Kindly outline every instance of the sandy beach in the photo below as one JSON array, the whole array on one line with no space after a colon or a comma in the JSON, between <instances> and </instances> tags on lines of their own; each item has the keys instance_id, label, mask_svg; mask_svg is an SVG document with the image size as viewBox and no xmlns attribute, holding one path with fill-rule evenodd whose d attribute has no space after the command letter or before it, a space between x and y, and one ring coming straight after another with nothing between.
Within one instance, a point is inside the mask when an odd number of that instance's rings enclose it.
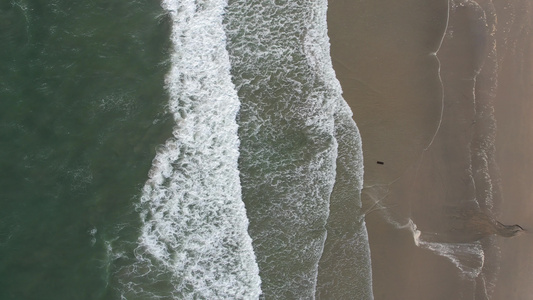
<instances>
[{"instance_id":1,"label":"sandy beach","mask_svg":"<svg viewBox=\"0 0 533 300\"><path fill-rule=\"evenodd\" d=\"M496 151L502 178L502 183L504 199L500 209L501 219L508 220L521 224L528 230L533 230L533 205L531 198L533 191L531 180L533 176L533 162L531 158L533 151L533 88L533 63L532 59L531 14L533 8L529 2L519 0L513 7L515 22L509 30L511 35L497 35L498 41L502 46L501 66L495 111L498 124ZM533 252L533 237L529 234L509 241L500 241L502 261L500 272L495 290L495 299L524 299L533 294L532 280ZM503 10L501 3L498 7Z\"/></svg>"},{"instance_id":2,"label":"sandy beach","mask_svg":"<svg viewBox=\"0 0 533 300\"><path fill-rule=\"evenodd\" d=\"M526 1L493 3L489 1L410 1L350 1L330 0L328 22L333 65L362 136L365 173L363 205L368 208L380 201L366 217L371 247L374 299L507 299L512 290L515 299L523 299L532 293L526 283L531 281L531 259L532 239L526 236L509 239L489 237L482 241L486 256L480 276L467 278L449 259L415 245L412 233L405 225L411 218L423 232L443 232L450 229L449 218L444 212L447 207L465 207L474 203L478 209L507 223L531 225L532 203L527 197L532 191L527 178L531 178L533 141L530 122L532 110L530 12ZM501 260L496 254L501 247Z\"/></svg>"}]
</instances>

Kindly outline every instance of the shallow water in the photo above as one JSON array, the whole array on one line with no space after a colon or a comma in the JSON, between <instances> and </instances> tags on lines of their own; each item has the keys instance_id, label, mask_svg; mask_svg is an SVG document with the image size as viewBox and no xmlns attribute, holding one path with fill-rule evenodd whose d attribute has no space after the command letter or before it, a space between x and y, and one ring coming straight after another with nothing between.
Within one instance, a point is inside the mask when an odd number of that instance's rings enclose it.
<instances>
[{"instance_id":1,"label":"shallow water","mask_svg":"<svg viewBox=\"0 0 533 300\"><path fill-rule=\"evenodd\" d=\"M352 217L360 219L360 206L358 194L362 178L361 151L339 145L337 128L348 127L352 135L345 137L343 142L359 148L357 128L350 118L351 113L341 96L340 87L334 76L329 57L329 46L326 31L326 1L279 1L274 4L261 1L230 1L226 17L226 30L228 34L228 48L232 64L232 75L242 103L238 118L241 143L239 163L243 188L243 197L250 220L250 232L258 260L264 297L278 299L313 298L316 290L316 280L327 231L327 221L330 210L330 196L340 173L336 173L337 162L345 163L353 169L349 176L356 176L352 188L356 194L350 199L336 199L353 203ZM352 270L355 282L370 282L369 269L355 277L357 270ZM366 244L366 234L363 223L359 222L357 226L361 236L354 238ZM356 152L344 158L345 162L336 160L340 153L352 150Z\"/></svg>"}]
</instances>

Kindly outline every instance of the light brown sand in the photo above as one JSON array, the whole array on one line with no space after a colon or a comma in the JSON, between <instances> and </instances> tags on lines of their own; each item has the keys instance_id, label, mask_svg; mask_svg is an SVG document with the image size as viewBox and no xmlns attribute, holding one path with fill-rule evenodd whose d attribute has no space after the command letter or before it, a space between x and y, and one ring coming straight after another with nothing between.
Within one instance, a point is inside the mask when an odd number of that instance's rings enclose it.
<instances>
[{"instance_id":1,"label":"light brown sand","mask_svg":"<svg viewBox=\"0 0 533 300\"><path fill-rule=\"evenodd\" d=\"M382 197L389 193L388 203L394 203L399 212L410 208L408 197L409 191L402 188L407 185L414 189L417 185L410 182L414 168L422 152L430 143L438 127L441 112L442 90L438 72L439 64L436 57L430 54L438 50L446 23L447 1L439 1L430 6L421 1L359 1L329 1L329 31L333 64L342 86L345 100L350 104L362 136L365 161L365 189L371 196ZM399 230L383 221L379 214L375 213L367 217L372 254L374 299L453 299L454 293L449 288L456 272L443 258L437 257L416 247L409 231Z\"/></svg>"},{"instance_id":2,"label":"light brown sand","mask_svg":"<svg viewBox=\"0 0 533 300\"><path fill-rule=\"evenodd\" d=\"M438 62L430 53L437 49L445 22L444 10L446 1L438 1L430 7L420 4L425 1L389 1L331 1L329 5L329 29L332 47L332 60L339 79L343 87L345 99L352 105L358 105L353 109L358 127L366 129L362 132L363 140L372 137L373 142L363 145L366 160L374 163L365 165L366 180L367 184L390 182L397 178L419 156L421 151L429 142L437 128L440 111L440 83L437 76ZM376 161L383 161L385 165L377 165Z\"/></svg>"},{"instance_id":3,"label":"light brown sand","mask_svg":"<svg viewBox=\"0 0 533 300\"><path fill-rule=\"evenodd\" d=\"M381 199L393 219L402 225L411 216L422 230L437 230L446 225L442 213L443 204L454 205L482 195L475 193L469 166L471 162L469 147L472 136L479 133L474 121L475 103L479 106L483 98L492 99L487 93L491 84L491 68L495 68L487 58L491 55L492 43L484 30L493 30L479 25L476 9L456 9L447 30L453 30L453 38L446 38L439 50L440 41L446 22L447 1L410 0L406 1L363 1L329 0L328 24L333 65L362 136L365 161L365 179L364 200L369 207L374 200ZM374 299L475 299L475 283L462 280L458 275L458 271L447 259L415 246L410 231L398 229L384 220L383 213L377 211L366 216L372 254ZM528 182L512 174L518 170L524 175L533 175L533 160L527 157L533 148L532 126L524 120L532 120L533 104L524 109L524 102L532 102L531 79L531 60L526 58L531 45L529 38L526 42L516 44L514 51L523 54L521 58L506 59L498 58L500 65L510 60L516 63L502 69L497 101L499 163L502 169L503 187L507 197L523 196L533 190ZM500 281L493 298L502 300L509 289L504 287L514 281L518 299L532 290L522 287L521 292L515 276L511 276L513 268L519 268L519 259L503 258L502 273L510 279ZM504 26L516 18L519 12L516 6L510 14L502 1L495 7L502 34L497 42L503 44L504 30L516 32L515 40L524 40L527 34ZM528 245L519 244L514 240L503 247L503 254L518 251L521 260L527 254L516 249L531 249L531 238ZM484 69L477 78L476 103L474 99L474 77L483 65ZM517 222L526 220L532 213L523 211ZM502 210L502 220L510 220L510 210ZM477 1L483 8L488 9L491 1ZM522 80L517 80L517 72L520 68ZM512 132L521 128L519 138ZM443 91L445 106L441 105ZM439 77L439 59L442 64ZM437 57L430 54L438 50ZM522 163L516 162L517 155Z\"/></svg>"},{"instance_id":4,"label":"light brown sand","mask_svg":"<svg viewBox=\"0 0 533 300\"><path fill-rule=\"evenodd\" d=\"M505 10L502 3L497 3L500 11L506 11L509 19L514 19L508 36L502 34L497 36L502 49L501 64L496 105L496 116L498 121L497 138L497 155L502 176L503 199L501 207L501 219L518 223L528 230L533 231L533 160L532 156L533 150L533 56L532 18L533 8L530 1L516 1ZM531 299L533 291L533 234L530 233L507 241L500 241L501 248L502 264L495 291L494 299Z\"/></svg>"}]
</instances>

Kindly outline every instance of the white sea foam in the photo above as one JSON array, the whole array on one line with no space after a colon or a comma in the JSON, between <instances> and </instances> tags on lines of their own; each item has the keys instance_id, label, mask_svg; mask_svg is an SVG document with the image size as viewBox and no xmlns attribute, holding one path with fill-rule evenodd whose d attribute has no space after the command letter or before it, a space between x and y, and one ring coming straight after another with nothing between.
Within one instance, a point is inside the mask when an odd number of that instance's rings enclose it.
<instances>
[{"instance_id":1,"label":"white sea foam","mask_svg":"<svg viewBox=\"0 0 533 300\"><path fill-rule=\"evenodd\" d=\"M448 243L426 242L419 239L418 243L420 247L427 249L450 260L460 271L460 275L465 278L474 279L478 277L483 268L485 256L481 245L479 242L469 243Z\"/></svg>"},{"instance_id":2,"label":"white sea foam","mask_svg":"<svg viewBox=\"0 0 533 300\"><path fill-rule=\"evenodd\" d=\"M342 97L342 90L332 65L329 38L327 34L327 0L313 1L313 12L312 17L305 31L304 42L304 51L308 64L324 84L328 97L333 100L330 105L334 105L334 124L335 138L338 144L336 156L336 174L334 188L330 197L330 213L327 226L328 230L328 235L319 265L318 280L316 291L316 297L321 299L355 297L359 299L372 299L372 277L368 236L361 207L360 193L363 186L363 157L361 139L358 129L352 117L351 109Z\"/></svg>"},{"instance_id":3,"label":"white sea foam","mask_svg":"<svg viewBox=\"0 0 533 300\"><path fill-rule=\"evenodd\" d=\"M248 222L244 205L241 199L241 189L237 164L239 143L235 118L239 108L239 101L229 74L230 68L222 22L226 1L192 1L165 0L162 4L172 18L172 40L174 48L171 58L171 68L166 81L170 97L168 108L173 115L176 122L172 138L159 148L152 164L148 179L144 187L139 209L143 223L136 253L136 262L125 273L132 282L124 282L123 297L137 298L142 297L186 299L257 299L260 294L260 280L250 237L247 232Z\"/></svg>"},{"instance_id":4,"label":"white sea foam","mask_svg":"<svg viewBox=\"0 0 533 300\"><path fill-rule=\"evenodd\" d=\"M242 108L239 115L241 142L241 170L243 174L243 193L250 216L250 232L253 238L263 281L263 289L267 298L313 298L315 294L318 262L321 255L325 238L325 227L329 212L329 200L335 181L337 150L338 145L335 135L337 115L351 117L351 112L341 97L341 90L332 68L327 34L326 1L281 1L270 2L260 1L232 1L226 16L226 31L229 37L228 48L231 55L234 79L242 101ZM359 180L362 176L362 169L357 160L352 162ZM353 130L353 139L360 143L357 130Z\"/></svg>"},{"instance_id":5,"label":"white sea foam","mask_svg":"<svg viewBox=\"0 0 533 300\"><path fill-rule=\"evenodd\" d=\"M461 276L468 279L473 279L477 278L483 269L485 257L481 242L461 243L450 243L430 241L426 240L420 230L418 230L416 224L410 219L404 228L408 228L413 234L414 243L421 248L426 249L446 258L456 266L460 271Z\"/></svg>"}]
</instances>

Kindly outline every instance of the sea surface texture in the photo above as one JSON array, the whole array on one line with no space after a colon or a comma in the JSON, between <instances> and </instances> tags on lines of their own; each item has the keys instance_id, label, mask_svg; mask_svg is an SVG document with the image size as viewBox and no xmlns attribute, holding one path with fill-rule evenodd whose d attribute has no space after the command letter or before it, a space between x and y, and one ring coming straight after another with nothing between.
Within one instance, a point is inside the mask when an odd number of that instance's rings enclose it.
<instances>
[{"instance_id":1,"label":"sea surface texture","mask_svg":"<svg viewBox=\"0 0 533 300\"><path fill-rule=\"evenodd\" d=\"M0 92L0 162L2 170L2 208L0 214L0 299L310 299L339 285L359 287L357 292L371 298L371 278L369 249L360 200L363 172L360 136L331 65L326 18L327 1L197 1L165 0L160 3L140 1L84 1L4 1L0 6L1 73ZM339 258L348 265L346 279L333 272ZM330 215L349 213L349 221L340 221ZM339 247L350 250L338 256Z\"/></svg>"},{"instance_id":2,"label":"sea surface texture","mask_svg":"<svg viewBox=\"0 0 533 300\"><path fill-rule=\"evenodd\" d=\"M345 202L354 220L361 220L359 192L362 186L362 157L359 134L351 116L351 111L342 98L340 86L334 75L329 54L326 17L327 1L229 1L225 22L232 67L232 75L242 104L238 119L241 142L239 166L241 172L242 192L250 220L249 232L253 240L262 281L263 296L267 299L312 299L317 291L317 276L319 272L319 262L324 250L331 201ZM367 240L364 222L357 222L342 242L349 248ZM351 283L357 284L361 281L368 287L371 280L369 265L364 263L362 271L357 268L351 268ZM351 186L337 187L337 179L351 176ZM345 257L350 261L363 257L369 260L368 247L362 246L362 253L355 257ZM328 270L327 282L335 282L335 275ZM338 191L332 195L334 185Z\"/></svg>"},{"instance_id":3,"label":"sea surface texture","mask_svg":"<svg viewBox=\"0 0 533 300\"><path fill-rule=\"evenodd\" d=\"M530 199L533 141L530 121L533 108L523 99L532 99L531 18L532 5L526 0L358 0L112 0L0 0L0 300L52 299L109 300L182 299L444 299L519 299L530 293L532 235L506 239L504 222L532 228Z\"/></svg>"}]
</instances>

